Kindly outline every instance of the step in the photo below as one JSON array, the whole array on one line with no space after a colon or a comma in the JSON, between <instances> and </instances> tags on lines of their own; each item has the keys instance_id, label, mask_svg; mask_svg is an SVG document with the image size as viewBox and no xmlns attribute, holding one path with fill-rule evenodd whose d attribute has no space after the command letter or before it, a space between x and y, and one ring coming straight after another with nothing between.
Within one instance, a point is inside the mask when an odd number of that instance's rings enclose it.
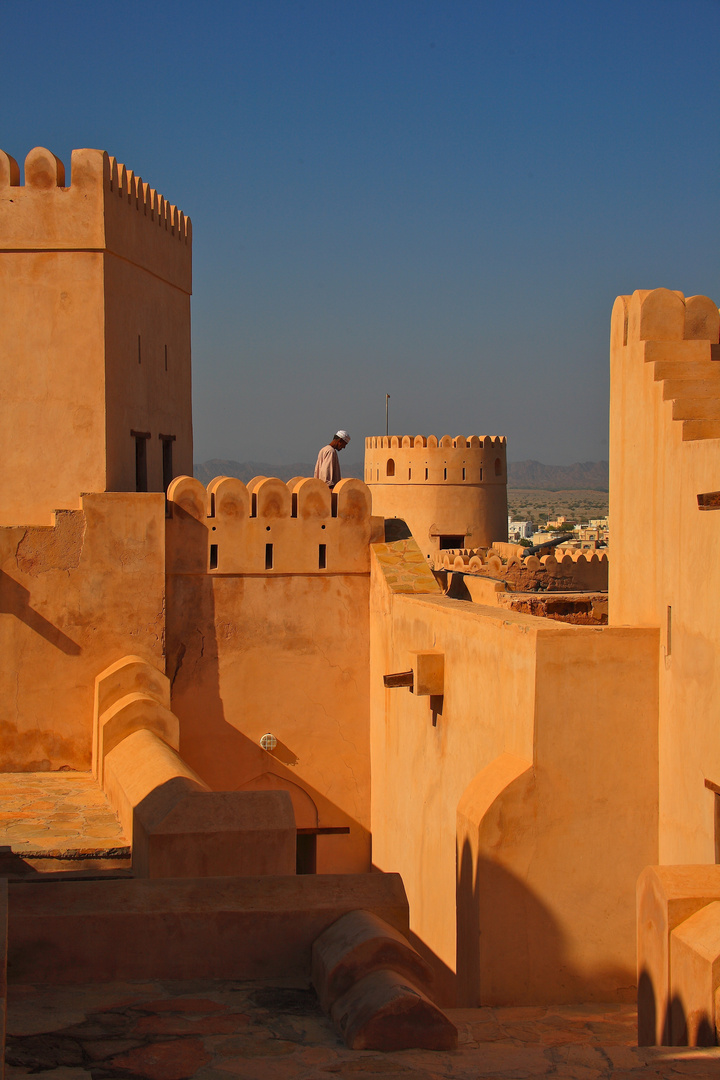
<instances>
[{"instance_id":1,"label":"step","mask_svg":"<svg viewBox=\"0 0 720 1080\"><path fill-rule=\"evenodd\" d=\"M708 398L683 397L674 400L672 414L674 420L720 420L720 397Z\"/></svg>"},{"instance_id":2,"label":"step","mask_svg":"<svg viewBox=\"0 0 720 1080\"><path fill-rule=\"evenodd\" d=\"M717 376L713 378L699 379L669 379L663 381L663 400L671 400L682 397L700 399L720 396L720 365Z\"/></svg>"},{"instance_id":3,"label":"step","mask_svg":"<svg viewBox=\"0 0 720 1080\"><path fill-rule=\"evenodd\" d=\"M17 983L81 983L133 979L223 978L250 979L310 974L312 944L320 934L348 912L360 909L371 911L405 936L408 932L408 904L399 874L370 873L358 875L302 875L236 878L130 879L98 881L14 882L8 888L8 978Z\"/></svg>"},{"instance_id":4,"label":"step","mask_svg":"<svg viewBox=\"0 0 720 1080\"><path fill-rule=\"evenodd\" d=\"M711 360L670 360L654 362L654 381L667 380L682 380L691 379L695 380L714 379L720 377L720 364Z\"/></svg>"},{"instance_id":5,"label":"step","mask_svg":"<svg viewBox=\"0 0 720 1080\"><path fill-rule=\"evenodd\" d=\"M713 439L720 439L720 420L689 419L682 421L683 426L682 441L693 441Z\"/></svg>"}]
</instances>

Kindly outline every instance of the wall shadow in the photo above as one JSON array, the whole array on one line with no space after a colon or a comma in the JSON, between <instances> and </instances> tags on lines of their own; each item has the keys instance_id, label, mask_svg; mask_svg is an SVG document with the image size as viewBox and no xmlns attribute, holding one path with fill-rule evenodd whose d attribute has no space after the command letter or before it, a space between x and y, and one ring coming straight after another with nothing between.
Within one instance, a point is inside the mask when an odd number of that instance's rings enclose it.
<instances>
[{"instance_id":1,"label":"wall shadow","mask_svg":"<svg viewBox=\"0 0 720 1080\"><path fill-rule=\"evenodd\" d=\"M604 987L625 987L629 1000L635 982L628 983L628 970L614 965L581 968L572 961L565 933L553 912L517 875L496 861L473 853L470 841L466 838L457 850L456 928L457 1004L464 1007L531 1005L541 1002L558 1004L585 1001L624 1000L602 991Z\"/></svg>"},{"instance_id":2,"label":"wall shadow","mask_svg":"<svg viewBox=\"0 0 720 1080\"><path fill-rule=\"evenodd\" d=\"M30 606L30 592L12 578L5 571L0 571L0 612L13 615L18 618L33 631L41 636L53 646L68 655L78 656L83 649L52 623Z\"/></svg>"},{"instance_id":3,"label":"wall shadow","mask_svg":"<svg viewBox=\"0 0 720 1080\"><path fill-rule=\"evenodd\" d=\"M274 749L267 751L228 721L221 691L219 650L215 587L224 580L205 573L168 574L166 624L167 672L172 688L172 708L180 720L180 755L213 790L262 790L278 787L288 790L296 803L299 788L317 808L321 825L348 826L353 837L353 847L362 846L367 852L367 864L363 869L369 869L370 835L368 830L300 776L294 768L298 760L294 751L280 740ZM358 866L349 865L345 869L342 848L347 839L344 835L318 837L323 850L339 860L339 872L362 872ZM273 775L266 785L258 787L256 782L269 773ZM242 577L235 580L238 590L242 589Z\"/></svg>"}]
</instances>

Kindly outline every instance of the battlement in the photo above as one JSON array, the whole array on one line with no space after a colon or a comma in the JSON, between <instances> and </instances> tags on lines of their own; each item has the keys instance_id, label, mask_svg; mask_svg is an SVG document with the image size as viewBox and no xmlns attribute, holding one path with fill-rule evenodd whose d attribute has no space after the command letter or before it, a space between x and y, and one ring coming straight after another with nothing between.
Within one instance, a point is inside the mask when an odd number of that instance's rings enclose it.
<instances>
[{"instance_id":1,"label":"battlement","mask_svg":"<svg viewBox=\"0 0 720 1080\"><path fill-rule=\"evenodd\" d=\"M407 436L375 436L365 437L365 449L421 448L432 448L481 449L506 448L506 436L480 436L476 435L465 437L461 436L451 437L447 435L443 436L439 439L434 435L428 436L418 435L414 437Z\"/></svg>"},{"instance_id":2,"label":"battlement","mask_svg":"<svg viewBox=\"0 0 720 1080\"><path fill-rule=\"evenodd\" d=\"M191 266L192 231L190 219L141 178L103 151L95 149L75 149L71 156L71 184L65 187L65 168L63 162L49 150L38 146L28 153L24 166L24 184L20 185L20 171L17 160L0 150L0 234L3 251L79 251L110 252L140 266L187 293L192 291Z\"/></svg>"},{"instance_id":3,"label":"battlement","mask_svg":"<svg viewBox=\"0 0 720 1080\"><path fill-rule=\"evenodd\" d=\"M606 551L572 550L563 549L546 555L522 557L523 547L501 543L497 548L478 549L445 550L435 554L434 569L488 577L507 582L513 591L533 591L539 588L548 591L608 591L608 555Z\"/></svg>"},{"instance_id":4,"label":"battlement","mask_svg":"<svg viewBox=\"0 0 720 1080\"><path fill-rule=\"evenodd\" d=\"M637 290L630 296L618 296L613 307L611 330L611 352L614 359L621 364L625 350L639 353L642 360L653 365L653 380L661 384L663 401L672 401L672 419L682 422L682 441L691 441L720 438L720 346L717 341L720 334L720 313L713 299L701 295L684 298L683 293L662 288L653 290Z\"/></svg>"},{"instance_id":5,"label":"battlement","mask_svg":"<svg viewBox=\"0 0 720 1080\"><path fill-rule=\"evenodd\" d=\"M379 484L456 485L505 484L507 479L506 462L507 439L503 436L440 436L372 436L365 439L365 481L370 485Z\"/></svg>"},{"instance_id":6,"label":"battlement","mask_svg":"<svg viewBox=\"0 0 720 1080\"><path fill-rule=\"evenodd\" d=\"M357 479L342 480L331 493L326 484L313 478L294 478L286 484L277 478L256 477L246 485L235 477L217 477L206 488L195 478L185 476L174 479L167 492L172 516L167 522L167 572L257 575L359 573L369 573L369 546L371 538L371 499L366 485Z\"/></svg>"}]
</instances>

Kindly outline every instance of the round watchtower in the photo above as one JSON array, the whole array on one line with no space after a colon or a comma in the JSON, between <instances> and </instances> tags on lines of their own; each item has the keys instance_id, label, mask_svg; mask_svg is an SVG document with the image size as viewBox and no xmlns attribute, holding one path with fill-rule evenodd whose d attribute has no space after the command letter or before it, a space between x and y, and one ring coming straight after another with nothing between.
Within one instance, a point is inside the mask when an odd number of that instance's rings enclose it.
<instances>
[{"instance_id":1,"label":"round watchtower","mask_svg":"<svg viewBox=\"0 0 720 1080\"><path fill-rule=\"evenodd\" d=\"M429 558L441 549L487 547L495 541L507 539L507 489L506 438L502 436L438 437L432 436L372 436L365 439L365 465L364 478L371 491L373 514L388 518L397 517L405 521L424 554Z\"/></svg>"}]
</instances>

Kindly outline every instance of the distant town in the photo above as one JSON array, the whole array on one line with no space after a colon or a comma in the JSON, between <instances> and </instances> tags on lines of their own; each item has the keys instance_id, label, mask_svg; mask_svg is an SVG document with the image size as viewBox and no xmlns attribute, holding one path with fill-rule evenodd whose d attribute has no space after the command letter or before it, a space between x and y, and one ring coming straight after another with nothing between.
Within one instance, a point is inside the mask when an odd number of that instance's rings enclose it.
<instances>
[{"instance_id":1,"label":"distant town","mask_svg":"<svg viewBox=\"0 0 720 1080\"><path fill-rule=\"evenodd\" d=\"M515 520L509 515L508 520L508 540L528 547L548 544L560 548L565 547L574 550L607 548L609 543L609 519L607 515L587 521L576 521L561 515L555 519L546 521L543 525L529 520Z\"/></svg>"}]
</instances>

